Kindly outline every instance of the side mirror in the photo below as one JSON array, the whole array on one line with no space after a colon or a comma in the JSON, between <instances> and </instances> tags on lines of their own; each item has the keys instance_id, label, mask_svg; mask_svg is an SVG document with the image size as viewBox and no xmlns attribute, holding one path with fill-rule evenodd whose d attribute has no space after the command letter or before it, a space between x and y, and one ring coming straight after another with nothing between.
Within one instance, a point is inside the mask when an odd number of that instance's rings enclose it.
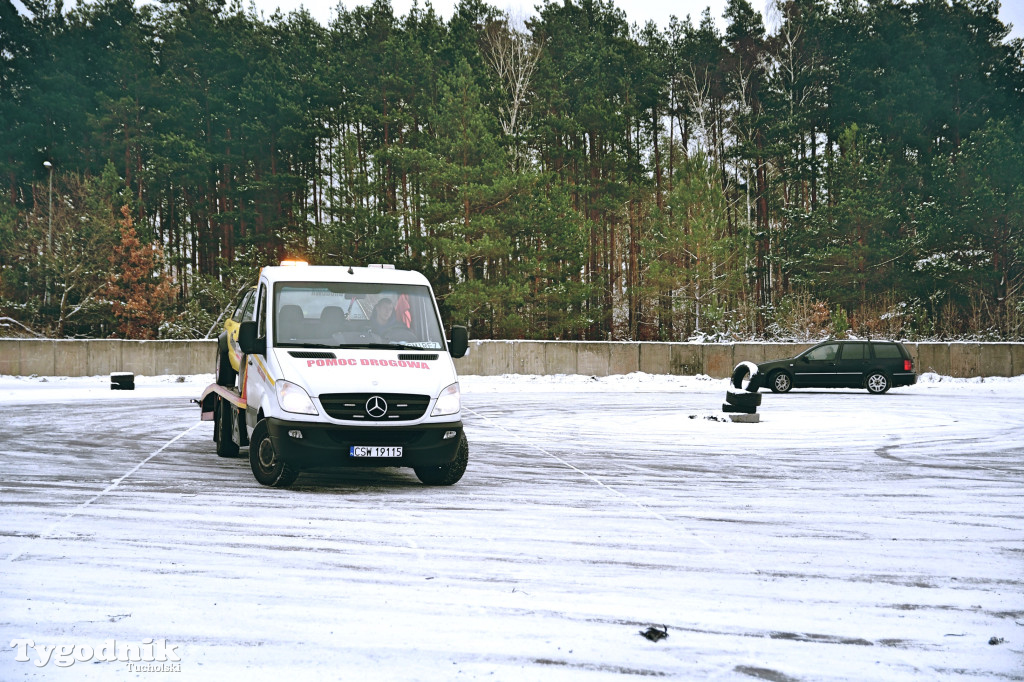
<instances>
[{"instance_id":1,"label":"side mirror","mask_svg":"<svg viewBox=\"0 0 1024 682\"><path fill-rule=\"evenodd\" d=\"M258 329L256 321L245 321L240 324L238 335L238 343L243 353L248 354L265 355L266 351L266 339L257 337Z\"/></svg>"},{"instance_id":2,"label":"side mirror","mask_svg":"<svg viewBox=\"0 0 1024 682\"><path fill-rule=\"evenodd\" d=\"M468 350L468 329L464 326L453 326L451 332L451 339L448 345L450 354L452 358L461 358L465 356Z\"/></svg>"},{"instance_id":3,"label":"side mirror","mask_svg":"<svg viewBox=\"0 0 1024 682\"><path fill-rule=\"evenodd\" d=\"M800 357L801 361L805 363L809 363L810 361L809 357L805 355Z\"/></svg>"}]
</instances>

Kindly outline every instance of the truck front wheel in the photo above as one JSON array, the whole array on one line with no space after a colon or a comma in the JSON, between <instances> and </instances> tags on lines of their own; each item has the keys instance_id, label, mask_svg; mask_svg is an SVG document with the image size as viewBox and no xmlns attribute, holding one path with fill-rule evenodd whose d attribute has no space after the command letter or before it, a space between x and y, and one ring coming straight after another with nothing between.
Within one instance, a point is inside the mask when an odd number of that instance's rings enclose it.
<instances>
[{"instance_id":1,"label":"truck front wheel","mask_svg":"<svg viewBox=\"0 0 1024 682\"><path fill-rule=\"evenodd\" d=\"M276 452L265 421L261 420L254 429L250 442L250 449L249 456L251 468L257 481L265 486L282 488L287 487L293 483L299 474L298 470L289 464Z\"/></svg>"},{"instance_id":2,"label":"truck front wheel","mask_svg":"<svg viewBox=\"0 0 1024 682\"><path fill-rule=\"evenodd\" d=\"M451 462L440 466L414 467L414 471L419 480L426 485L453 485L461 479L466 469L468 462L468 442L464 433L460 437L455 459Z\"/></svg>"}]
</instances>

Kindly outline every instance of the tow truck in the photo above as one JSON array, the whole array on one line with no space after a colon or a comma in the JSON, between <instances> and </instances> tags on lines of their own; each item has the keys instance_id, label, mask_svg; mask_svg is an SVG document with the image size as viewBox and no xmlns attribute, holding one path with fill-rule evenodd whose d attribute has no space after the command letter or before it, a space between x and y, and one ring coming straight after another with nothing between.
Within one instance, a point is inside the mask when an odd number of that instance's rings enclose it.
<instances>
[{"instance_id":1,"label":"tow truck","mask_svg":"<svg viewBox=\"0 0 1024 682\"><path fill-rule=\"evenodd\" d=\"M264 267L253 290L245 295L231 318L236 327L218 347L216 380L198 398L203 420L213 421L217 455L232 458L247 446L251 469L259 484L287 488L305 468L368 466L410 467L426 485L452 485L462 478L468 463L468 444L461 418L461 395L453 358L463 357L468 350L468 332L464 326L453 326L448 340L443 333L437 304L430 284L422 274L382 265L346 266L285 265Z\"/></svg>"}]
</instances>

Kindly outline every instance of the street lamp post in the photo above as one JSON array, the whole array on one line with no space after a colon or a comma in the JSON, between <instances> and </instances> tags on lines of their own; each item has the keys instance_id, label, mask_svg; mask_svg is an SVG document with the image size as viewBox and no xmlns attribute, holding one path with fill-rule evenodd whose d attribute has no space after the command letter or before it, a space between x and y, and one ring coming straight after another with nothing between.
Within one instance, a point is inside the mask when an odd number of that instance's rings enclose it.
<instances>
[{"instance_id":1,"label":"street lamp post","mask_svg":"<svg viewBox=\"0 0 1024 682\"><path fill-rule=\"evenodd\" d=\"M48 251L52 256L52 249L53 245L52 240L52 179L53 167L51 162L47 160L43 165L49 172L48 192L49 196L48 201L49 205L48 210Z\"/></svg>"},{"instance_id":2,"label":"street lamp post","mask_svg":"<svg viewBox=\"0 0 1024 682\"><path fill-rule=\"evenodd\" d=\"M53 165L48 159L43 164L49 173L48 190L48 255L52 257L53 246L52 223L52 183ZM44 298L44 304L48 305L50 297L50 281L49 274L47 274L46 283L46 288Z\"/></svg>"}]
</instances>

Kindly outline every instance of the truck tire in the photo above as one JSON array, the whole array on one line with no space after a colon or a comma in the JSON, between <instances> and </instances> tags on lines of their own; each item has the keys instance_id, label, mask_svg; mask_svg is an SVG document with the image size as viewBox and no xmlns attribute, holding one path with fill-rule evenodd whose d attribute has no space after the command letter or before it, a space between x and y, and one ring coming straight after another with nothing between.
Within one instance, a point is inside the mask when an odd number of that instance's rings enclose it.
<instances>
[{"instance_id":1,"label":"truck tire","mask_svg":"<svg viewBox=\"0 0 1024 682\"><path fill-rule=\"evenodd\" d=\"M466 469L468 462L468 442L464 433L460 437L455 459L451 462L442 466L414 467L414 471L419 480L426 485L447 486L453 485L461 479Z\"/></svg>"},{"instance_id":2,"label":"truck tire","mask_svg":"<svg viewBox=\"0 0 1024 682\"><path fill-rule=\"evenodd\" d=\"M239 447L232 439L232 427L233 411L230 405L223 398L218 398L215 410L215 429L216 452L219 457L237 457L239 453Z\"/></svg>"},{"instance_id":3,"label":"truck tire","mask_svg":"<svg viewBox=\"0 0 1024 682\"><path fill-rule=\"evenodd\" d=\"M277 454L267 428L265 421L261 420L254 429L250 443L249 456L251 468L256 479L260 484L270 487L282 488L287 487L293 483L299 474L298 470L289 464Z\"/></svg>"}]
</instances>

